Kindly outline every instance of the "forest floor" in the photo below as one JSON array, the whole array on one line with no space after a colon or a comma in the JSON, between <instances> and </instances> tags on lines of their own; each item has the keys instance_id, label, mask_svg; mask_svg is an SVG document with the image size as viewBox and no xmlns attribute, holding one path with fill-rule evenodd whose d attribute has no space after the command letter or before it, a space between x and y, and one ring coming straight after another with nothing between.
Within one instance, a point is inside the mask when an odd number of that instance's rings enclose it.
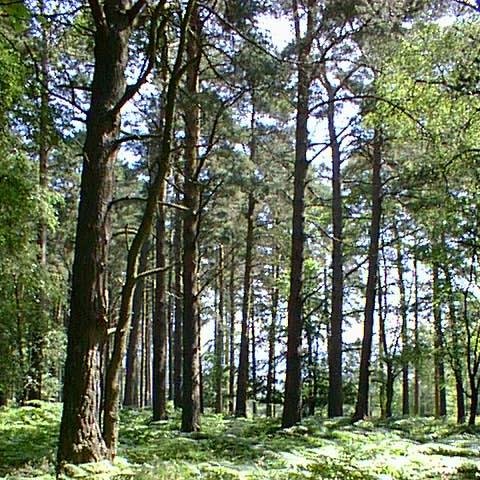
<instances>
[{"instance_id":1,"label":"forest floor","mask_svg":"<svg viewBox=\"0 0 480 480\"><path fill-rule=\"evenodd\" d=\"M216 480L292 480L315 479L361 480L468 479L480 478L480 431L475 432L449 423L422 418L412 419L394 419L388 422L359 422L352 426L347 419L328 420L315 417L305 419L301 426L285 430L279 429L279 421L260 417L246 420L207 415L203 417L202 433L184 434L178 431L179 419L175 414L169 421L151 423L149 411L123 411L119 457L113 465L102 463L67 467L69 478L100 480L126 479L149 480L197 479ZM0 408L0 479L54 479L54 461L61 405L42 403L42 407Z\"/></svg>"}]
</instances>

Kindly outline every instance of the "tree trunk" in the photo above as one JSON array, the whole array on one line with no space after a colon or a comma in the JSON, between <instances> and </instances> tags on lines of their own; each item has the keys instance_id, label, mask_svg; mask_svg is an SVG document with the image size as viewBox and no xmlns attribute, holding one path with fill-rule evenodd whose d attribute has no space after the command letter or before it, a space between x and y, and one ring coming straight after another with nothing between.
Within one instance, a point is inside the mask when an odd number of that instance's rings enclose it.
<instances>
[{"instance_id":1,"label":"tree trunk","mask_svg":"<svg viewBox=\"0 0 480 480\"><path fill-rule=\"evenodd\" d=\"M287 310L287 342L286 365L285 392L282 419L282 427L287 428L293 426L301 420L302 401L301 395L302 379L301 371L302 363L301 347L302 339L303 317L302 279L303 273L304 237L305 185L308 166L307 156L308 144L308 128L310 87L312 81L310 68L307 66L313 41L314 19L314 2L309 0L307 10L307 30L303 38L300 26L300 14L297 2L293 3L293 12L298 65L297 77L297 85L294 180L290 268L290 280Z\"/></svg>"},{"instance_id":2,"label":"tree trunk","mask_svg":"<svg viewBox=\"0 0 480 480\"><path fill-rule=\"evenodd\" d=\"M138 353L138 344L140 331L143 306L144 290L144 279L142 278L136 283L132 306L132 316L129 340L126 358L126 368L125 381L124 406L135 407L139 407L139 374L141 374L138 363L139 358ZM149 242L145 242L141 251L139 263L139 272L147 271L148 263L148 255L150 248Z\"/></svg>"},{"instance_id":3,"label":"tree trunk","mask_svg":"<svg viewBox=\"0 0 480 480\"><path fill-rule=\"evenodd\" d=\"M370 366L373 332L376 291L377 280L378 262L379 241L382 205L381 164L382 160L381 147L381 139L376 131L373 145L372 166L372 213L370 229L370 240L368 256L368 274L366 292L364 326L360 365L358 395L353 420L357 421L368 415L369 382L370 372Z\"/></svg>"},{"instance_id":4,"label":"tree trunk","mask_svg":"<svg viewBox=\"0 0 480 480\"><path fill-rule=\"evenodd\" d=\"M434 346L435 350L434 354L435 370L435 413L436 417L446 417L447 413L446 396L445 370L444 365L444 348L443 331L440 304L439 283L439 267L435 262L432 269L433 271L433 304L434 326Z\"/></svg>"},{"instance_id":5,"label":"tree trunk","mask_svg":"<svg viewBox=\"0 0 480 480\"><path fill-rule=\"evenodd\" d=\"M250 313L251 337L251 367L252 389L252 414L254 417L257 413L257 370L256 349L256 345L257 337L256 339L255 318L255 310L254 305L255 299L252 291L251 295L250 306L251 315Z\"/></svg>"},{"instance_id":6,"label":"tree trunk","mask_svg":"<svg viewBox=\"0 0 480 480\"><path fill-rule=\"evenodd\" d=\"M220 244L218 248L218 281L217 285L218 299L216 317L215 353L215 413L223 413L223 387L224 357L224 289L224 269L223 246Z\"/></svg>"},{"instance_id":7,"label":"tree trunk","mask_svg":"<svg viewBox=\"0 0 480 480\"><path fill-rule=\"evenodd\" d=\"M451 334L452 343L451 350L451 366L454 374L456 391L457 421L458 424L464 423L466 415L465 408L465 395L463 383L463 367L461 347L460 333L456 310L454 294L450 271L448 266L443 266L443 270L445 275L445 285L448 297L449 323Z\"/></svg>"},{"instance_id":8,"label":"tree trunk","mask_svg":"<svg viewBox=\"0 0 480 480\"><path fill-rule=\"evenodd\" d=\"M229 284L229 328L229 362L228 360L229 368L229 413L234 414L234 404L235 364L235 315L236 311L235 300L235 249L232 247Z\"/></svg>"},{"instance_id":9,"label":"tree trunk","mask_svg":"<svg viewBox=\"0 0 480 480\"><path fill-rule=\"evenodd\" d=\"M199 90L199 68L200 64L199 25L198 11L194 10L189 32L187 46L187 67L186 90L189 97L185 110L185 143L184 202L186 209L183 226L183 374L182 431L187 432L199 431L200 427L201 400L200 395L200 365L198 307L197 284L197 244L198 214L200 203L200 193L197 180L199 131L200 131L200 111L196 96Z\"/></svg>"},{"instance_id":10,"label":"tree trunk","mask_svg":"<svg viewBox=\"0 0 480 480\"><path fill-rule=\"evenodd\" d=\"M114 163L117 155L120 124L120 110L118 106L126 92L125 72L128 61L128 46L132 28L128 12L124 12L122 1L114 1L100 13L92 6L96 27L94 37L95 45L94 49L95 61L90 107L86 122L86 136L83 152L83 165L72 277L71 309L68 333L67 355L65 368L64 401L58 452L58 462L81 463L95 461L108 457L108 449L103 439L97 419L98 415L97 395L100 373L98 368L102 345L106 338L107 322L107 304L105 283L108 247L110 239L109 205L113 195ZM101 9L100 4L90 3Z\"/></svg>"},{"instance_id":11,"label":"tree trunk","mask_svg":"<svg viewBox=\"0 0 480 480\"><path fill-rule=\"evenodd\" d=\"M275 369L276 365L275 362L277 333L277 318L279 295L278 282L280 269L278 260L276 264L272 267L273 271L273 285L271 295L271 321L268 333L268 342L269 346L268 353L268 368L266 394L266 413L267 417L273 417L273 409L275 382Z\"/></svg>"},{"instance_id":12,"label":"tree trunk","mask_svg":"<svg viewBox=\"0 0 480 480\"><path fill-rule=\"evenodd\" d=\"M248 389L249 357L249 344L248 323L250 311L250 302L252 259L254 223L254 213L255 201L253 193L249 193L248 199L247 222L246 250L245 257L245 264L243 288L242 317L241 332L240 354L239 359L235 413L236 417L246 417L247 413L247 395Z\"/></svg>"},{"instance_id":13,"label":"tree trunk","mask_svg":"<svg viewBox=\"0 0 480 480\"><path fill-rule=\"evenodd\" d=\"M49 80L48 76L49 64L49 49L46 26L42 24L41 28L40 65L40 105L38 134L39 158L39 188L46 192L48 188L48 159L50 147L49 142ZM48 306L45 292L43 288L40 293L38 316L34 321L30 322L30 365L25 394L25 400L40 400L42 395L43 367L43 360L45 323L48 312ZM37 243L38 247L38 261L44 272L46 272L47 264L47 226L43 220L38 225ZM44 14L44 1L40 1L40 13Z\"/></svg>"},{"instance_id":14,"label":"tree trunk","mask_svg":"<svg viewBox=\"0 0 480 480\"><path fill-rule=\"evenodd\" d=\"M415 351L414 374L414 415L418 416L420 413L420 354L419 331L419 306L418 283L418 267L417 252L415 252L414 263L414 340L415 342L414 347Z\"/></svg>"},{"instance_id":15,"label":"tree trunk","mask_svg":"<svg viewBox=\"0 0 480 480\"><path fill-rule=\"evenodd\" d=\"M340 146L338 140L335 125L335 90L327 83L329 101L327 114L330 144L332 152L332 218L333 222L332 279L332 305L330 327L330 334L328 338L329 389L328 394L328 417L334 417L343 415L342 349L343 349L342 331L343 317L343 213L343 204L341 190L342 186Z\"/></svg>"},{"instance_id":16,"label":"tree trunk","mask_svg":"<svg viewBox=\"0 0 480 480\"><path fill-rule=\"evenodd\" d=\"M153 343L153 361L152 392L153 420L161 420L166 418L167 414L166 410L167 390L167 336L168 326L166 298L166 276L165 269L166 265L165 244L166 229L165 226L165 208L162 204L165 200L166 181L164 179L158 198L159 202L157 208L156 233L156 268L160 270L156 272L155 295L155 305L152 329Z\"/></svg>"},{"instance_id":17,"label":"tree trunk","mask_svg":"<svg viewBox=\"0 0 480 480\"><path fill-rule=\"evenodd\" d=\"M394 222L393 229L394 239L396 246L396 264L398 275L398 285L400 296L399 300L400 302L401 329L402 349L402 415L409 415L410 411L409 406L409 363L408 359L409 355L408 322L408 309L406 299L404 276L404 259L402 251L402 246L397 226Z\"/></svg>"},{"instance_id":18,"label":"tree trunk","mask_svg":"<svg viewBox=\"0 0 480 480\"><path fill-rule=\"evenodd\" d=\"M182 218L180 211L176 211L174 225L173 253L175 278L174 284L175 304L174 335L173 345L174 351L174 408L180 408L182 404L182 363L183 351L182 340L183 336L182 331L183 314L182 305L183 301L182 282ZM175 184L177 186L176 203L180 204L181 201L180 188L178 177L176 177Z\"/></svg>"}]
</instances>

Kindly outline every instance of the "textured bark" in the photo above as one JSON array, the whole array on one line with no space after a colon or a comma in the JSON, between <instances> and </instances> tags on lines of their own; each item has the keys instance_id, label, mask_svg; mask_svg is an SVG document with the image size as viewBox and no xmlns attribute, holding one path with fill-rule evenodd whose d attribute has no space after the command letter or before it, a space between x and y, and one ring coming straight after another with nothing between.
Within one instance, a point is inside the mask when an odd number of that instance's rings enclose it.
<instances>
[{"instance_id":1,"label":"textured bark","mask_svg":"<svg viewBox=\"0 0 480 480\"><path fill-rule=\"evenodd\" d=\"M184 217L183 230L183 374L182 431L187 432L199 431L200 427L201 400L200 395L200 362L197 282L197 244L198 214L200 202L200 193L197 181L199 132L200 128L200 111L196 96L199 90L199 67L200 63L199 26L198 11L192 17L187 45L187 65L186 91L190 98L185 107L185 154L184 185L184 205L187 209Z\"/></svg>"},{"instance_id":2,"label":"textured bark","mask_svg":"<svg viewBox=\"0 0 480 480\"><path fill-rule=\"evenodd\" d=\"M223 386L224 354L224 335L224 263L223 246L219 244L218 251L218 272L217 293L218 297L217 302L215 342L215 409L216 413L223 413Z\"/></svg>"},{"instance_id":3,"label":"textured bark","mask_svg":"<svg viewBox=\"0 0 480 480\"><path fill-rule=\"evenodd\" d=\"M328 340L329 385L328 396L328 417L334 417L343 415L343 382L342 378L343 322L343 291L344 285L343 262L343 203L341 190L342 186L341 163L340 147L337 136L335 125L335 90L327 79L325 83L329 98L327 113L329 137L332 153L332 219L333 223L332 274L332 292L330 329Z\"/></svg>"},{"instance_id":4,"label":"textured bark","mask_svg":"<svg viewBox=\"0 0 480 480\"><path fill-rule=\"evenodd\" d=\"M143 307L144 291L144 279L142 278L136 283L135 290L133 297L132 308L132 316L130 332L126 358L125 387L123 406L135 407L139 407L139 396L140 392L139 387L139 376L140 372L138 349L139 351L139 340ZM150 244L145 241L141 251L139 263L139 271L142 272L146 270L148 265L148 255L150 248Z\"/></svg>"},{"instance_id":5,"label":"textured bark","mask_svg":"<svg viewBox=\"0 0 480 480\"><path fill-rule=\"evenodd\" d=\"M129 327L132 292L136 281L138 256L143 244L150 233L158 203L169 167L177 89L182 74L183 54L191 11L195 2L191 0L187 5L183 16L176 58L168 84L165 99L163 133L158 155L155 161L156 168L153 181L149 186L147 200L140 224L130 246L127 257L126 279L122 290L118 324L115 331L113 351L107 370L105 386L104 420L103 435L111 458L115 457L118 440L119 408L119 396L120 390L119 375L126 344L126 335Z\"/></svg>"},{"instance_id":6,"label":"textured bark","mask_svg":"<svg viewBox=\"0 0 480 480\"><path fill-rule=\"evenodd\" d=\"M364 320L364 329L361 354L358 392L355 410L353 417L354 421L359 420L368 415L369 381L374 319L377 278L380 228L382 208L381 164L382 160L380 139L377 131L374 139L372 159L372 197L370 235L370 239L368 257L368 275L366 289Z\"/></svg>"},{"instance_id":7,"label":"textured bark","mask_svg":"<svg viewBox=\"0 0 480 480\"><path fill-rule=\"evenodd\" d=\"M294 181L290 269L290 280L287 313L287 346L285 392L282 419L282 427L289 427L299 422L301 418L301 393L302 379L301 375L302 359L301 349L303 322L303 301L302 297L304 238L305 185L308 166L307 156L308 144L308 136L309 100L311 81L311 74L310 69L307 65L313 41L314 2L309 0L307 10L307 30L303 38L300 26L300 13L298 4L294 0L293 7L298 66L297 79L295 150Z\"/></svg>"},{"instance_id":8,"label":"textured bark","mask_svg":"<svg viewBox=\"0 0 480 480\"><path fill-rule=\"evenodd\" d=\"M95 45L94 49L95 63L90 108L87 115L85 144L83 150L83 163L74 260L72 274L71 312L68 328L68 339L64 389L64 404L60 432L58 459L60 464L64 462L81 463L101 460L109 455L97 421L98 415L97 395L99 376L98 366L102 345L106 337L107 322L106 275L107 254L110 237L110 226L108 208L113 192L113 169L118 147L117 139L120 127L120 113L117 107L126 92L125 70L128 62L128 45L131 32L131 20L123 8L123 2L111 1L102 16L96 15Z\"/></svg>"},{"instance_id":9,"label":"textured bark","mask_svg":"<svg viewBox=\"0 0 480 480\"><path fill-rule=\"evenodd\" d=\"M273 285L271 295L271 320L268 335L268 367L266 391L266 413L267 417L272 417L274 413L273 409L275 383L276 371L275 373L276 365L275 359L276 353L277 327L277 319L279 296L278 282L280 269L278 261L272 268L273 270Z\"/></svg>"},{"instance_id":10,"label":"textured bark","mask_svg":"<svg viewBox=\"0 0 480 480\"><path fill-rule=\"evenodd\" d=\"M434 327L434 344L435 350L434 354L435 372L435 415L438 417L444 417L447 415L446 392L445 376L444 357L444 344L442 320L440 307L439 276L439 268L437 264L434 264L432 268L433 278L433 305Z\"/></svg>"},{"instance_id":11,"label":"textured bark","mask_svg":"<svg viewBox=\"0 0 480 480\"><path fill-rule=\"evenodd\" d=\"M165 208L162 204L165 200L165 191L166 183L164 180L158 198L159 202L157 207L156 234L156 268L160 270L156 272L155 293L155 304L152 330L153 346L152 405L153 420L158 420L165 419L167 415L166 409L167 391L167 324L168 320L167 316L166 293L166 276L165 269L166 265L165 244L166 231L165 226Z\"/></svg>"},{"instance_id":12,"label":"textured bark","mask_svg":"<svg viewBox=\"0 0 480 480\"><path fill-rule=\"evenodd\" d=\"M243 283L242 318L241 329L240 351L238 371L235 413L236 417L247 417L247 411L248 378L249 368L249 334L248 323L250 312L252 259L253 255L254 214L255 202L253 193L250 193L248 197L247 222L246 250L245 255L245 265Z\"/></svg>"}]
</instances>

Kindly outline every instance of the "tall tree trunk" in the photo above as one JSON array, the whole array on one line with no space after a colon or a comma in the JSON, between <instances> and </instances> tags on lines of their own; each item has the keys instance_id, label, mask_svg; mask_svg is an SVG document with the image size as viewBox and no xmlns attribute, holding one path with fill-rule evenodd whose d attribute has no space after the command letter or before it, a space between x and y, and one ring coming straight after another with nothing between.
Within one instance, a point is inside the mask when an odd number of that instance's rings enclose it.
<instances>
[{"instance_id":1,"label":"tall tree trunk","mask_svg":"<svg viewBox=\"0 0 480 480\"><path fill-rule=\"evenodd\" d=\"M164 179L158 198L159 202L157 207L156 232L156 267L158 270L156 274L155 293L155 304L152 328L153 344L153 361L152 392L153 420L161 420L166 418L167 382L167 334L168 326L166 298L166 284L165 269L166 265L165 244L166 229L165 226L165 208L162 204L165 200L166 182Z\"/></svg>"},{"instance_id":2,"label":"tall tree trunk","mask_svg":"<svg viewBox=\"0 0 480 480\"><path fill-rule=\"evenodd\" d=\"M194 10L189 32L187 46L187 67L186 90L189 97L185 110L185 158L184 181L184 204L186 208L183 227L183 374L182 431L187 432L199 431L200 427L201 400L200 395L200 361L197 280L197 241L198 217L200 202L200 194L197 180L198 158L198 149L200 125L200 110L197 98L199 87L199 70L201 53L200 47L198 10Z\"/></svg>"},{"instance_id":3,"label":"tall tree trunk","mask_svg":"<svg viewBox=\"0 0 480 480\"><path fill-rule=\"evenodd\" d=\"M168 273L168 283L167 287L168 297L167 307L168 337L168 400L173 402L174 390L174 336L174 319L173 315L174 311L174 304L173 285L174 273L173 268L169 268ZM170 266L173 264L173 232L169 237L169 247L168 262Z\"/></svg>"},{"instance_id":4,"label":"tall tree trunk","mask_svg":"<svg viewBox=\"0 0 480 480\"><path fill-rule=\"evenodd\" d=\"M396 264L398 275L398 283L400 308L401 326L402 352L402 415L409 415L410 411L409 406L409 354L408 321L408 311L405 288L404 271L404 258L402 250L402 244L397 225L394 223L392 228L396 247Z\"/></svg>"},{"instance_id":5,"label":"tall tree trunk","mask_svg":"<svg viewBox=\"0 0 480 480\"><path fill-rule=\"evenodd\" d=\"M240 350L237 385L237 392L235 410L236 417L246 417L247 413L247 395L248 389L249 357L249 344L248 323L250 311L252 258L253 249L254 215L255 200L252 192L250 192L248 198L247 221L246 251L245 256L245 264L243 288L242 314L241 333Z\"/></svg>"},{"instance_id":6,"label":"tall tree trunk","mask_svg":"<svg viewBox=\"0 0 480 480\"><path fill-rule=\"evenodd\" d=\"M175 214L174 228L173 251L175 279L174 283L175 305L174 334L174 405L176 409L182 406L182 366L183 348L182 343L183 336L182 332L183 328L183 311L182 306L183 302L182 281L182 215L178 209ZM176 203L180 204L181 200L179 180L178 182L178 175L175 180L175 184L177 188L176 197Z\"/></svg>"},{"instance_id":7,"label":"tall tree trunk","mask_svg":"<svg viewBox=\"0 0 480 480\"><path fill-rule=\"evenodd\" d=\"M218 281L217 286L218 296L218 300L216 316L215 354L215 409L216 413L223 413L223 393L224 349L225 344L224 339L224 264L223 245L220 244L218 248Z\"/></svg>"},{"instance_id":8,"label":"tall tree trunk","mask_svg":"<svg viewBox=\"0 0 480 480\"><path fill-rule=\"evenodd\" d=\"M256 341L257 343L255 324L255 307L254 309L255 301L253 293L251 291L250 310L251 340L251 368L252 390L252 414L254 417L257 413L257 371L256 348Z\"/></svg>"},{"instance_id":9,"label":"tall tree trunk","mask_svg":"<svg viewBox=\"0 0 480 480\"><path fill-rule=\"evenodd\" d=\"M414 265L414 343L415 354L414 371L414 415L418 416L420 413L420 354L419 331L419 303L418 280L418 264L417 253L415 250Z\"/></svg>"},{"instance_id":10,"label":"tall tree trunk","mask_svg":"<svg viewBox=\"0 0 480 480\"><path fill-rule=\"evenodd\" d=\"M381 139L376 131L373 145L372 164L372 212L370 230L370 240L368 256L368 276L367 280L364 319L364 331L362 344L357 401L353 418L355 421L359 420L368 415L369 382L371 353L372 345L377 278L378 266L378 261L379 241L382 206L381 164L382 160L381 147Z\"/></svg>"},{"instance_id":11,"label":"tall tree trunk","mask_svg":"<svg viewBox=\"0 0 480 480\"><path fill-rule=\"evenodd\" d=\"M340 148L335 127L335 103L331 92L329 92L328 120L330 141L332 152L332 204L333 238L332 263L333 274L332 289L332 304L330 328L330 334L328 338L329 388L328 395L328 417L343 416L343 383L342 379L343 317L343 223L341 184L341 163Z\"/></svg>"},{"instance_id":12,"label":"tall tree trunk","mask_svg":"<svg viewBox=\"0 0 480 480\"><path fill-rule=\"evenodd\" d=\"M305 186L308 164L307 158L308 142L309 94L312 79L310 67L307 66L313 40L315 1L309 0L307 8L307 28L304 38L301 31L299 6L296 0L293 3L293 11L298 68L297 75L296 124L295 143L294 190L293 202L289 293L287 311L287 344L285 390L282 418L282 427L286 428L294 425L300 421L302 408L301 387L302 383L301 372L302 361L301 350L303 319L302 279L303 273L304 236Z\"/></svg>"},{"instance_id":13,"label":"tall tree trunk","mask_svg":"<svg viewBox=\"0 0 480 480\"><path fill-rule=\"evenodd\" d=\"M465 395L463 383L463 369L462 354L459 325L457 317L453 287L450 270L448 266L444 266L443 269L445 276L445 286L447 291L448 299L449 324L452 342L450 358L451 358L451 364L455 379L456 393L457 419L458 424L464 423L466 415L465 408Z\"/></svg>"},{"instance_id":14,"label":"tall tree trunk","mask_svg":"<svg viewBox=\"0 0 480 480\"><path fill-rule=\"evenodd\" d=\"M136 283L135 290L133 297L132 308L132 316L129 340L126 357L125 388L123 406L135 407L139 407L139 374L141 374L138 363L139 359L138 352L142 313L143 309L144 289L145 282L143 278ZM139 272L147 271L148 263L148 256L150 248L149 242L145 242L141 251L139 263Z\"/></svg>"},{"instance_id":15,"label":"tall tree trunk","mask_svg":"<svg viewBox=\"0 0 480 480\"><path fill-rule=\"evenodd\" d=\"M83 152L83 163L74 260L72 274L71 311L68 332L67 356L65 368L64 401L58 452L58 463L68 462L79 463L95 461L108 457L108 449L103 439L97 419L98 415L97 395L100 373L98 368L102 345L106 338L107 322L107 304L105 282L108 246L110 239L109 205L112 198L114 177L113 169L119 145L117 141L120 127L120 105L126 93L126 83L125 72L128 61L128 46L132 28L132 23L122 1L110 1L103 9L99 3L92 1L90 3L95 22L94 49L95 62L90 106L86 122L86 136Z\"/></svg>"},{"instance_id":16,"label":"tall tree trunk","mask_svg":"<svg viewBox=\"0 0 480 480\"><path fill-rule=\"evenodd\" d=\"M276 352L277 330L277 318L279 295L278 283L280 267L279 266L279 258L273 267L273 283L271 295L271 321L268 333L268 343L269 347L268 352L268 367L266 393L266 414L269 418L273 416L273 407L275 383L275 369L276 365L275 360Z\"/></svg>"},{"instance_id":17,"label":"tall tree trunk","mask_svg":"<svg viewBox=\"0 0 480 480\"><path fill-rule=\"evenodd\" d=\"M435 372L435 415L438 417L446 417L447 413L446 396L445 370L444 363L444 347L443 330L440 305L439 269L438 264L434 263L432 268L433 276L433 305L434 327L434 344L435 350L434 354Z\"/></svg>"},{"instance_id":18,"label":"tall tree trunk","mask_svg":"<svg viewBox=\"0 0 480 480\"><path fill-rule=\"evenodd\" d=\"M235 249L232 248L230 269L229 288L229 358L228 362L229 368L229 386L228 390L229 400L229 413L234 414L234 399L235 369L235 315L236 311L235 298Z\"/></svg>"},{"instance_id":19,"label":"tall tree trunk","mask_svg":"<svg viewBox=\"0 0 480 480\"><path fill-rule=\"evenodd\" d=\"M49 47L46 26L42 24L41 28L40 65L40 105L38 134L39 160L39 188L45 192L48 188L48 159L50 147L49 142L49 80L48 76L49 64ZM40 400L42 395L44 336L45 322L48 312L48 305L46 299L46 292L41 290L40 297L38 316L30 325L30 366L28 375L29 379L26 386L25 400ZM38 224L38 260L42 270L46 273L47 261L47 226L43 220ZM44 14L44 1L40 1L41 14Z\"/></svg>"}]
</instances>

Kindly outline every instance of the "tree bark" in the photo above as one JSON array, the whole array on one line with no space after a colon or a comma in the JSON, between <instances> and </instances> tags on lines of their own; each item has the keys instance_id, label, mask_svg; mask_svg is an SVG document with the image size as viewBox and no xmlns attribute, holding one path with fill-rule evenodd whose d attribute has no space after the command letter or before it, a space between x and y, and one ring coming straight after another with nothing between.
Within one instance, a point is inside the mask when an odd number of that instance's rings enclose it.
<instances>
[{"instance_id":1,"label":"tree bark","mask_svg":"<svg viewBox=\"0 0 480 480\"><path fill-rule=\"evenodd\" d=\"M410 411L409 404L409 356L408 321L408 310L406 298L404 275L404 259L402 251L402 245L397 226L394 222L393 229L394 239L396 246L396 264L398 275L398 287L400 295L399 301L400 303L401 330L402 348L402 415L409 415Z\"/></svg>"},{"instance_id":2,"label":"tree bark","mask_svg":"<svg viewBox=\"0 0 480 480\"><path fill-rule=\"evenodd\" d=\"M300 26L300 13L298 4L296 0L293 3L293 12L298 65L297 78L296 121L295 144L294 187L291 246L289 295L287 309L287 344L285 390L282 418L282 427L287 428L293 426L301 420L302 403L301 393L302 381L301 369L302 365L302 354L301 350L303 322L303 300L302 296L304 241L305 184L308 167L307 155L308 145L308 128L310 87L312 82L310 67L307 66L313 41L315 1L309 0L307 8L307 30L303 38Z\"/></svg>"},{"instance_id":3,"label":"tree bark","mask_svg":"<svg viewBox=\"0 0 480 480\"><path fill-rule=\"evenodd\" d=\"M439 269L438 264L434 263L432 268L433 278L433 305L434 327L434 346L435 350L434 354L435 372L435 413L436 417L446 417L447 413L446 394L445 372L444 361L444 347L443 330L440 305L439 278Z\"/></svg>"},{"instance_id":4,"label":"tree bark","mask_svg":"<svg viewBox=\"0 0 480 480\"><path fill-rule=\"evenodd\" d=\"M156 268L160 270L156 273L155 294L155 305L152 331L153 341L153 357L152 394L153 420L161 420L167 417L166 407L167 393L167 338L168 324L166 298L166 276L165 269L166 265L165 244L166 231L165 224L165 208L162 204L165 200L166 181L164 180L161 187L158 198L156 226Z\"/></svg>"},{"instance_id":5,"label":"tree bark","mask_svg":"<svg viewBox=\"0 0 480 480\"><path fill-rule=\"evenodd\" d=\"M235 298L235 249L232 247L229 284L229 359L229 386L228 390L229 394L229 413L234 414L234 402L235 394L234 390L235 380L235 315L236 311Z\"/></svg>"},{"instance_id":6,"label":"tree bark","mask_svg":"<svg viewBox=\"0 0 480 480\"><path fill-rule=\"evenodd\" d=\"M343 362L342 358L343 344L343 286L344 282L343 269L343 213L341 163L340 147L337 136L335 125L335 89L326 81L329 98L327 113L329 136L332 153L332 219L333 223L332 276L332 301L330 327L330 332L328 339L329 386L328 395L328 417L334 417L343 415L343 391L342 368Z\"/></svg>"},{"instance_id":7,"label":"tree bark","mask_svg":"<svg viewBox=\"0 0 480 480\"><path fill-rule=\"evenodd\" d=\"M239 360L235 412L235 416L240 417L247 417L247 411L248 376L249 370L249 343L248 322L250 313L251 285L251 278L253 250L254 216L255 198L251 191L248 197L247 222L246 251L245 256L245 265L243 287L242 316L241 331L240 353Z\"/></svg>"},{"instance_id":8,"label":"tree bark","mask_svg":"<svg viewBox=\"0 0 480 480\"><path fill-rule=\"evenodd\" d=\"M461 424L465 422L466 415L465 408L465 395L463 383L463 365L461 353L462 353L460 338L459 324L457 317L453 287L450 271L448 266L443 266L443 270L445 275L445 285L448 298L449 328L450 326L452 344L450 356L451 360L451 366L454 374L456 391L457 423Z\"/></svg>"},{"instance_id":9,"label":"tree bark","mask_svg":"<svg viewBox=\"0 0 480 480\"><path fill-rule=\"evenodd\" d=\"M199 431L200 427L201 402L200 393L200 362L197 279L197 242L198 216L200 204L200 192L197 180L198 158L198 148L200 129L200 110L197 98L199 87L200 48L198 11L195 9L189 31L187 46L187 61L186 90L189 97L185 110L185 153L184 188L184 205L186 209L183 226L183 374L182 431L187 432Z\"/></svg>"},{"instance_id":10,"label":"tree bark","mask_svg":"<svg viewBox=\"0 0 480 480\"><path fill-rule=\"evenodd\" d=\"M418 263L417 254L415 251L414 264L414 343L415 354L414 371L414 415L418 416L420 413L420 354L419 331L419 305L418 282Z\"/></svg>"},{"instance_id":11,"label":"tree bark","mask_svg":"<svg viewBox=\"0 0 480 480\"><path fill-rule=\"evenodd\" d=\"M266 393L266 413L267 417L272 417L273 415L274 392L275 386L275 371L276 365L275 361L276 351L277 329L277 318L279 295L278 282L280 269L278 260L276 264L272 266L273 274L273 284L271 294L271 321L268 333L268 342L269 346L268 353L268 367Z\"/></svg>"},{"instance_id":12,"label":"tree bark","mask_svg":"<svg viewBox=\"0 0 480 480\"><path fill-rule=\"evenodd\" d=\"M68 332L67 356L65 365L64 404L60 432L58 459L59 465L65 462L80 463L95 461L108 457L108 449L103 439L97 419L98 415L97 395L100 373L98 368L102 345L106 339L107 321L107 304L105 282L108 246L110 239L110 225L108 209L113 193L113 170L118 148L117 140L120 127L120 111L117 107L126 93L125 71L128 61L128 47L132 26L128 13L123 10L123 1L111 1L100 16L93 8L96 27L94 37L94 51L95 61L90 108L87 115L85 144L83 150L83 165L72 277L71 310Z\"/></svg>"},{"instance_id":13,"label":"tree bark","mask_svg":"<svg viewBox=\"0 0 480 480\"><path fill-rule=\"evenodd\" d=\"M139 407L139 374L141 373L138 363L139 359L138 352L142 313L143 308L144 288L145 282L143 278L136 283L132 306L132 316L129 340L127 351L126 360L125 388L123 405L129 407ZM145 242L141 251L139 263L139 271L142 272L148 269L148 255L150 248L149 242Z\"/></svg>"},{"instance_id":14,"label":"tree bark","mask_svg":"<svg viewBox=\"0 0 480 480\"><path fill-rule=\"evenodd\" d=\"M368 275L366 289L366 293L364 317L364 331L362 343L359 378L359 382L357 400L353 420L356 421L361 419L368 415L369 382L371 353L372 345L377 278L378 266L378 258L380 229L382 206L381 161L382 163L381 142L378 131L376 132L373 145L372 164L372 212L370 230L370 240L368 256Z\"/></svg>"},{"instance_id":15,"label":"tree bark","mask_svg":"<svg viewBox=\"0 0 480 480\"><path fill-rule=\"evenodd\" d=\"M218 281L217 285L218 297L218 302L216 316L215 354L215 413L223 413L223 387L224 355L224 287L224 265L223 246L220 244L218 248Z\"/></svg>"},{"instance_id":16,"label":"tree bark","mask_svg":"<svg viewBox=\"0 0 480 480\"><path fill-rule=\"evenodd\" d=\"M175 275L174 287L175 299L174 339L174 408L180 408L182 404L182 366L183 348L182 343L183 336L182 332L183 328L182 324L183 320L183 310L182 305L183 301L182 282L182 216L180 211L176 211L175 216L174 227L173 256L175 265L174 269ZM176 199L177 204L181 203L180 187L177 175L175 182L177 188Z\"/></svg>"}]
</instances>

